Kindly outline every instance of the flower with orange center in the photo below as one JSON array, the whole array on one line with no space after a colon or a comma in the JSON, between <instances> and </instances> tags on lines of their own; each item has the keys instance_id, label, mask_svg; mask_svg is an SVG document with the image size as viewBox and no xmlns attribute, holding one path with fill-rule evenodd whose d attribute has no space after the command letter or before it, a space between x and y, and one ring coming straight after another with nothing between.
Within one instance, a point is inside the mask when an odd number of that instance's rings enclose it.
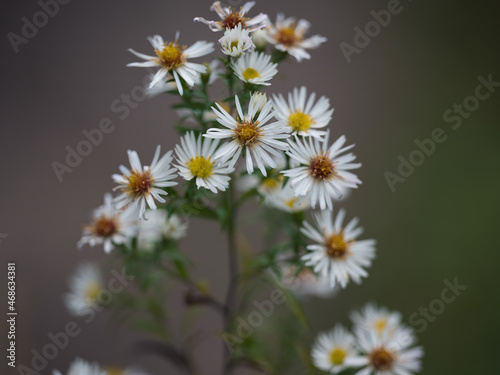
<instances>
[{"instance_id":1,"label":"flower with orange center","mask_svg":"<svg viewBox=\"0 0 500 375\"><path fill-rule=\"evenodd\" d=\"M294 141L289 141L290 148L287 154L296 162L300 164L298 167L283 171L283 175L290 178L290 182L297 196L310 196L312 208L315 208L318 203L321 209L333 209L333 199L338 199L342 198L343 192L349 188L356 188L361 182L356 175L349 171L361 167L361 163L354 163L355 157L352 153L341 155L343 153L353 147L353 145L343 147L346 141L343 135L328 148L329 131L327 131L323 140L311 137L300 139L296 136Z\"/></svg>"},{"instance_id":2,"label":"flower with orange center","mask_svg":"<svg viewBox=\"0 0 500 375\"><path fill-rule=\"evenodd\" d=\"M210 138L232 140L219 148L214 155L216 162L223 164L229 161L229 168L233 167L244 149L246 153L246 167L249 174L254 172L254 162L265 177L267 175L266 166L275 169L277 165L273 157L278 158L282 156L279 152L287 149L286 143L280 140L289 137L286 125L279 121L267 123L274 116L272 104L264 95L252 94L247 113L243 113L238 96L234 96L238 115L236 119L229 114L226 110L216 103L217 108L211 107L217 116L217 121L227 129L210 128L204 136Z\"/></svg>"},{"instance_id":3,"label":"flower with orange center","mask_svg":"<svg viewBox=\"0 0 500 375\"><path fill-rule=\"evenodd\" d=\"M234 29L240 24L242 29L245 29L251 32L265 27L268 21L268 16L262 13L252 18L246 16L248 12L255 4L253 1L245 3L240 9L234 9L230 7L222 7L220 1L215 1L210 9L214 11L220 16L220 21L209 21L201 17L194 18L194 21L203 23L209 26L210 29L215 32Z\"/></svg>"},{"instance_id":4,"label":"flower with orange center","mask_svg":"<svg viewBox=\"0 0 500 375\"><path fill-rule=\"evenodd\" d=\"M148 38L155 51L156 56L151 56L143 54L131 49L128 50L138 57L147 61L141 62L130 63L126 66L137 67L154 67L156 66L160 68L153 77L149 86L151 88L161 82L164 84L168 73L170 72L174 79L180 95L183 95L183 83L180 78L191 88L199 79L200 75L207 72L207 68L205 65L188 62L188 58L197 58L208 54L214 51L213 43L209 43L204 41L198 41L189 47L181 46L178 42L178 33L174 42L165 42L161 36L157 35Z\"/></svg>"},{"instance_id":5,"label":"flower with orange center","mask_svg":"<svg viewBox=\"0 0 500 375\"><path fill-rule=\"evenodd\" d=\"M275 45L276 49L288 53L296 58L299 62L303 59L310 59L310 55L305 49L313 49L318 47L328 39L319 35L315 35L306 39L305 35L310 27L310 23L303 19L297 20L292 17L286 18L281 12L277 16L276 23L270 26L266 33L266 37L269 42Z\"/></svg>"},{"instance_id":6,"label":"flower with orange center","mask_svg":"<svg viewBox=\"0 0 500 375\"><path fill-rule=\"evenodd\" d=\"M136 151L128 151L128 155L131 168L130 170L122 165L120 167L121 175L115 174L111 177L118 184L114 190L119 190L123 193L116 199L118 209L130 209L133 214L142 219L147 205L152 209L157 209L155 201L165 204L165 200L161 196L168 193L161 188L170 187L178 184L172 180L176 177L175 169L171 168L170 164L172 160L172 152L170 151L160 158L161 147L158 146L150 166L143 166Z\"/></svg>"},{"instance_id":7,"label":"flower with orange center","mask_svg":"<svg viewBox=\"0 0 500 375\"><path fill-rule=\"evenodd\" d=\"M117 207L112 197L109 193L104 196L104 204L94 211L92 221L84 228L82 237L78 243L79 248L86 244L93 246L102 244L106 253L109 253L116 245L125 244L135 234L136 226L135 219L131 217L128 213L122 213Z\"/></svg>"},{"instance_id":8,"label":"flower with orange center","mask_svg":"<svg viewBox=\"0 0 500 375\"><path fill-rule=\"evenodd\" d=\"M347 225L343 226L345 212L342 208L333 220L332 211L324 210L314 216L316 223L315 227L305 221L300 231L315 243L307 246L308 253L302 256L302 260L317 273L324 277L328 277L332 288L339 284L344 289L348 282L352 280L358 284L368 275L365 269L371 265L372 260L375 256L375 240L359 240L355 239L362 233L362 228L357 227L357 218L352 219Z\"/></svg>"}]
</instances>

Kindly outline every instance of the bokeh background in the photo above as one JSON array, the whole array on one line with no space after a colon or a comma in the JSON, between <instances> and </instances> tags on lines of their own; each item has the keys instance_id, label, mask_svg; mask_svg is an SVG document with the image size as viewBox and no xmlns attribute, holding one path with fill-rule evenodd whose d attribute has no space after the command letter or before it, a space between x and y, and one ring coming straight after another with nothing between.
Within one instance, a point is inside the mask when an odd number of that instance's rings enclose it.
<instances>
[{"instance_id":1,"label":"bokeh background","mask_svg":"<svg viewBox=\"0 0 500 375\"><path fill-rule=\"evenodd\" d=\"M378 240L378 255L367 280L360 287L351 285L332 300L309 300L305 313L313 318L311 336L338 321L348 322L348 312L371 300L403 312L405 319L441 296L445 279L469 286L418 337L426 352L423 374L499 373L500 327L498 320L498 266L500 259L497 236L499 220L499 87L455 130L442 120L444 111L474 93L480 75L500 81L498 3L492 1L402 0L403 10L348 64L339 47L341 42L353 43L355 26L364 27L372 18L369 11L387 9L387 1L260 1L255 9L274 17L279 10L312 21L312 32L327 36L328 42L313 52L311 61L285 63L268 92L285 92L301 84L331 99L335 112L330 128L335 135L345 134L356 146L356 152L363 165L359 175L364 183L344 204L349 214L359 216L368 236ZM126 158L126 150L132 148L148 161L158 143L170 150L178 140L171 126L176 115L169 107L173 97L163 96L138 102L123 121L110 105L142 83L146 71L124 67L126 63L137 60L126 49L150 50L145 37L157 33L171 38L180 29L183 43L189 44L199 39L215 41L220 36L191 21L194 16L212 17L210 1L70 1L15 54L6 34L20 34L24 16L30 19L40 8L36 1L2 2L1 9L2 56L0 73L2 77L0 159L2 164L0 232L9 235L0 242L0 274L5 283L6 261L17 261L18 364L29 365L32 349L40 350L48 342L47 333L60 331L71 318L62 305L62 295L67 289L67 278L81 260L106 260L100 248L75 249L82 225L112 186L110 176ZM141 356L131 349L137 335L116 330L103 312L89 325L80 322L83 330L46 368L47 375L54 367L64 371L76 355L110 365L138 364L154 373L164 373L172 369L158 358ZM197 274L210 280L216 295L223 296L227 280L224 242L217 225L192 220L189 235L182 248L198 264ZM117 128L59 183L50 164L64 161L67 146L75 147L83 138L82 130L95 128L103 117L111 118ZM413 140L427 138L439 126L449 137L392 193L384 177L385 171L397 172L399 154L406 158L416 147ZM206 373L218 373L221 348L214 337L199 345L196 355ZM208 311L201 322L216 327L220 322ZM5 353L7 324L0 324L1 347ZM7 308L6 286L1 288L2 310ZM18 373L8 368L3 357L0 373ZM175 313L180 297L169 302Z\"/></svg>"}]
</instances>

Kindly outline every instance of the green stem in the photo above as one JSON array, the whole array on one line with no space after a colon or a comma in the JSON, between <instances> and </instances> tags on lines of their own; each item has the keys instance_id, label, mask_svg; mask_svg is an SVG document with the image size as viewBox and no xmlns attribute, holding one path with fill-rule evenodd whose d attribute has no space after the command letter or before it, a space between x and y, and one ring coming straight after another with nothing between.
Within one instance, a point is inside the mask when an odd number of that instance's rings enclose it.
<instances>
[{"instance_id":1,"label":"green stem","mask_svg":"<svg viewBox=\"0 0 500 375\"><path fill-rule=\"evenodd\" d=\"M228 240L229 264L229 283L226 298L225 305L227 309L224 315L224 331L227 332L231 329L231 323L234 316L236 303L236 296L238 288L238 279L239 269L236 239L236 228L235 224L237 212L237 208L235 204L233 187L231 183L226 194L227 200L227 221L226 225ZM224 351L223 374L227 375L231 373L231 369L229 365L229 349L224 342Z\"/></svg>"}]
</instances>

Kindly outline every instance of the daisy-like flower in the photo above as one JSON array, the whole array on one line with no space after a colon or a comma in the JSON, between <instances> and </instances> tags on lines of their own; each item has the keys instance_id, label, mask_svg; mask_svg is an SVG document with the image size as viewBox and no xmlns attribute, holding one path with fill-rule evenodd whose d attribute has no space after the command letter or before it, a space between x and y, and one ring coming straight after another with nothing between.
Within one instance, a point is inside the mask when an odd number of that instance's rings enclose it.
<instances>
[{"instance_id":1,"label":"daisy-like flower","mask_svg":"<svg viewBox=\"0 0 500 375\"><path fill-rule=\"evenodd\" d=\"M164 80L169 72L173 75L180 95L183 95L183 88L179 77L182 77L188 86L192 87L200 73L205 73L207 69L206 65L188 62L187 58L197 58L208 54L214 51L213 43L209 43L205 41L198 41L189 47L181 46L178 42L178 33L174 42L170 42L166 43L161 36L157 35L147 38L155 50L156 56L151 56L143 54L131 49L128 50L138 57L147 61L143 62L128 63L127 66L136 67L152 67L157 66L160 68L155 75L150 83L150 87L154 86L159 82Z\"/></svg>"},{"instance_id":2,"label":"daisy-like flower","mask_svg":"<svg viewBox=\"0 0 500 375\"><path fill-rule=\"evenodd\" d=\"M235 75L237 75L240 80L254 84L267 86L271 85L268 81L272 79L277 73L277 64L271 62L271 56L261 53L253 52L242 56L235 61L230 62Z\"/></svg>"},{"instance_id":3,"label":"daisy-like flower","mask_svg":"<svg viewBox=\"0 0 500 375\"><path fill-rule=\"evenodd\" d=\"M268 124L268 122L274 115L271 101L265 102L265 97L253 94L251 98L249 104L248 112L244 115L237 95L235 101L238 114L236 120L217 103L218 109L211 107L218 117L217 121L228 129L210 128L204 136L210 138L222 139L229 138L233 140L219 148L213 157L222 164L231 159L228 167L233 168L243 149L246 151L246 167L249 174L254 172L254 162L265 177L267 176L266 165L272 168L276 168L278 166L271 156L280 157L280 152L277 150L286 150L288 145L279 139L285 139L289 137L288 131L286 125L279 121Z\"/></svg>"},{"instance_id":4,"label":"daisy-like flower","mask_svg":"<svg viewBox=\"0 0 500 375\"><path fill-rule=\"evenodd\" d=\"M70 365L66 375L107 375L106 371L102 370L96 362L91 363L84 360L80 358L76 358ZM52 375L63 375L58 370L54 370Z\"/></svg>"},{"instance_id":5,"label":"daisy-like flower","mask_svg":"<svg viewBox=\"0 0 500 375\"><path fill-rule=\"evenodd\" d=\"M399 312L392 312L383 307L378 307L374 304L367 304L364 308L359 311L356 311L351 314L351 319L353 322L355 331L361 330L367 332L373 332L379 336L386 335L387 337L391 337L398 327L401 325L402 317Z\"/></svg>"},{"instance_id":6,"label":"daisy-like flower","mask_svg":"<svg viewBox=\"0 0 500 375\"><path fill-rule=\"evenodd\" d=\"M329 332L319 334L312 347L311 354L314 366L326 372L330 372L332 374L336 374L344 370L361 361L361 357L357 353L354 345L355 341L354 336L345 329L342 325L338 324Z\"/></svg>"},{"instance_id":7,"label":"daisy-like flower","mask_svg":"<svg viewBox=\"0 0 500 375\"><path fill-rule=\"evenodd\" d=\"M196 138L193 132L190 132L180 139L181 145L176 145L175 149L178 164L176 166L179 172L179 175L188 181L195 178L196 184L198 188L202 187L211 190L214 194L219 190L224 192L229 185L230 178L229 174L234 171L234 167L229 167L227 162L215 165L214 154L220 141L204 138L200 135Z\"/></svg>"},{"instance_id":8,"label":"daisy-like flower","mask_svg":"<svg viewBox=\"0 0 500 375\"><path fill-rule=\"evenodd\" d=\"M139 223L139 229L137 238L138 244L138 248L142 250L148 251L153 249L156 243L160 242L163 239L167 239L178 240L186 236L188 225L182 221L177 215L173 214L168 217L166 210L155 210L153 211L147 211L146 216L148 220L141 220Z\"/></svg>"},{"instance_id":9,"label":"daisy-like flower","mask_svg":"<svg viewBox=\"0 0 500 375\"><path fill-rule=\"evenodd\" d=\"M94 211L92 217L92 222L83 228L83 235L77 245L80 249L83 245L88 244L93 247L102 244L106 253L114 249L115 244L122 244L127 243L136 231L136 221L129 212L121 212L116 206L111 194L107 193L104 197L104 204Z\"/></svg>"},{"instance_id":10,"label":"daisy-like flower","mask_svg":"<svg viewBox=\"0 0 500 375\"><path fill-rule=\"evenodd\" d=\"M241 24L243 29L246 29L251 32L265 27L268 22L268 16L262 13L252 18L245 17L246 15L255 4L253 1L245 3L239 10L233 9L230 7L222 7L220 1L215 1L211 7L211 10L216 12L220 18L220 21L208 21L201 17L194 18L194 21L203 23L208 25L211 30L215 32L234 28Z\"/></svg>"},{"instance_id":11,"label":"daisy-like flower","mask_svg":"<svg viewBox=\"0 0 500 375\"><path fill-rule=\"evenodd\" d=\"M226 29L222 38L218 41L221 46L222 52L226 55L236 57L240 56L246 52L252 52L255 48L251 38L249 35L249 31L245 29L242 29L241 24L238 24L235 28L231 29Z\"/></svg>"},{"instance_id":12,"label":"daisy-like flower","mask_svg":"<svg viewBox=\"0 0 500 375\"><path fill-rule=\"evenodd\" d=\"M276 117L286 123L294 134L298 134L302 136L312 136L320 139L326 132L318 129L324 128L330 121L334 110L330 108L330 101L324 95L315 103L316 95L313 91L307 99L307 91L305 87L301 87L300 89L296 88L288 95L288 103L281 94L279 96L273 95L274 105L276 113Z\"/></svg>"},{"instance_id":13,"label":"daisy-like flower","mask_svg":"<svg viewBox=\"0 0 500 375\"><path fill-rule=\"evenodd\" d=\"M310 200L305 197L296 197L293 189L288 182L285 186L279 186L275 189L265 192L261 192L264 196L264 203L279 210L290 213L300 212L306 210L310 208Z\"/></svg>"},{"instance_id":14,"label":"daisy-like flower","mask_svg":"<svg viewBox=\"0 0 500 375\"><path fill-rule=\"evenodd\" d=\"M297 266L293 265L285 265L281 266L282 276L281 280L283 284L295 294L299 298L305 299L311 296L314 296L322 298L329 298L336 294L339 288L331 288L330 283L328 278L316 274L308 268L303 268L297 273Z\"/></svg>"},{"instance_id":15,"label":"daisy-like flower","mask_svg":"<svg viewBox=\"0 0 500 375\"><path fill-rule=\"evenodd\" d=\"M353 163L355 156L351 153L341 156L342 153L352 148L354 145L343 147L346 140L344 135L337 139L328 149L329 131L327 131L322 142L312 136L302 140L295 136L295 141L289 141L290 148L287 154L294 160L300 164L298 167L283 171L284 176L290 177L291 185L294 189L296 196L303 196L310 193L312 207L315 208L318 201L321 209L329 208L333 209L332 197L341 198L342 194L341 188L357 188L357 185L362 183L357 176L349 171L360 167L361 163Z\"/></svg>"},{"instance_id":16,"label":"daisy-like flower","mask_svg":"<svg viewBox=\"0 0 500 375\"><path fill-rule=\"evenodd\" d=\"M170 181L176 177L175 169L170 167L172 159L172 151L167 152L164 156L160 158L161 149L158 145L150 166L142 166L138 155L136 151L128 150L128 156L131 168L130 170L121 164L119 168L123 175L115 174L111 177L118 185L115 189L120 189L122 193L116 200L118 209L129 209L140 218L142 218L146 209L146 204L152 209L156 209L155 200L165 204L165 200L160 196L168 193L160 188L175 186L178 182Z\"/></svg>"},{"instance_id":17,"label":"daisy-like flower","mask_svg":"<svg viewBox=\"0 0 500 375\"><path fill-rule=\"evenodd\" d=\"M365 355L363 359L356 361L356 365L365 366L356 375L408 375L420 371L421 367L421 359L424 353L422 348L413 346L416 341L413 330L407 327L400 326L396 330L390 337L386 335L379 336L376 331L362 331L356 333L357 345Z\"/></svg>"},{"instance_id":18,"label":"daisy-like flower","mask_svg":"<svg viewBox=\"0 0 500 375\"><path fill-rule=\"evenodd\" d=\"M357 284L361 283L362 278L368 275L365 269L371 265L372 260L375 256L375 240L365 240L357 241L356 239L363 231L361 227L357 227L358 222L357 218L352 219L344 228L342 224L345 216L345 210L340 209L334 221L331 211L325 210L315 214L316 228L304 220L302 231L304 235L316 243L307 246L308 253L302 257L306 265L313 267L314 271L322 276L329 277L331 288L339 284L343 289L351 279Z\"/></svg>"},{"instance_id":19,"label":"daisy-like flower","mask_svg":"<svg viewBox=\"0 0 500 375\"><path fill-rule=\"evenodd\" d=\"M78 266L71 277L69 281L70 292L64 296L64 301L67 308L70 313L75 316L83 316L92 313L98 304L98 298L104 286L101 272L98 266L92 263L83 263Z\"/></svg>"},{"instance_id":20,"label":"daisy-like flower","mask_svg":"<svg viewBox=\"0 0 500 375\"><path fill-rule=\"evenodd\" d=\"M267 40L271 43L275 45L276 49L288 53L294 57L300 62L303 59L310 59L310 55L305 49L313 49L318 47L328 39L318 34L308 38L304 37L311 25L308 21L301 19L298 22L294 17L285 18L284 14L280 13L277 16L276 23L268 28L266 35Z\"/></svg>"}]
</instances>

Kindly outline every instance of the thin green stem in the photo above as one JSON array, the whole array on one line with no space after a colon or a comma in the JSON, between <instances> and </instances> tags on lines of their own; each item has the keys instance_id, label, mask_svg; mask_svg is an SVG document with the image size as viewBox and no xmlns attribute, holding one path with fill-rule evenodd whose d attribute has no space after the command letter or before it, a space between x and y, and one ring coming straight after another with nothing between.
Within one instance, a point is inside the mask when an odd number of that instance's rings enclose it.
<instances>
[{"instance_id":1,"label":"thin green stem","mask_svg":"<svg viewBox=\"0 0 500 375\"><path fill-rule=\"evenodd\" d=\"M233 187L231 183L226 194L227 201L226 202L227 215L226 220L227 220L226 225L228 241L229 263L229 283L225 303L226 309L224 317L224 331L227 332L231 329L231 323L234 316L237 297L238 283L239 266L236 239L236 222L237 208L235 203ZM230 352L225 342L224 345L223 375L228 375L231 373L231 369L229 365L229 358Z\"/></svg>"}]
</instances>

